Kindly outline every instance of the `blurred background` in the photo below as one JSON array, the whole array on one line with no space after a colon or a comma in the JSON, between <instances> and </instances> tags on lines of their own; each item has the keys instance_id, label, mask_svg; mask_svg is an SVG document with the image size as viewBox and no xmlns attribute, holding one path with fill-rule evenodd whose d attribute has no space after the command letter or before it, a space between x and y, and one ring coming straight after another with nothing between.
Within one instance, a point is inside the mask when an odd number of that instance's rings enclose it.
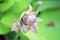
<instances>
[{"instance_id":1,"label":"blurred background","mask_svg":"<svg viewBox=\"0 0 60 40\"><path fill-rule=\"evenodd\" d=\"M19 39L22 40L60 40L60 0L0 0L0 40L19 40ZM20 17L23 11L24 13L25 9L26 11L29 5L30 4L31 4L33 8L34 11L36 8L39 8L40 12L37 16L37 17L42 19L44 21L42 22L38 22L38 29L37 27L38 33L37 34L32 32L33 31L29 31L26 33L15 31L17 32L11 32L11 30L13 23L15 20L19 20ZM20 36L20 37L19 38L19 36ZM3 38L4 39L2 39L2 38Z\"/></svg>"}]
</instances>

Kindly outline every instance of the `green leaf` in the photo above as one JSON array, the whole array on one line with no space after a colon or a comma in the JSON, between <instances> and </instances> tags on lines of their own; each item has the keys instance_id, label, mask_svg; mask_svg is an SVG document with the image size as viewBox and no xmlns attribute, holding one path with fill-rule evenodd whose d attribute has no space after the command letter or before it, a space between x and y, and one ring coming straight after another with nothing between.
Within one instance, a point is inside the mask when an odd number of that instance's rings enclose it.
<instances>
[{"instance_id":1,"label":"green leaf","mask_svg":"<svg viewBox=\"0 0 60 40\"><path fill-rule=\"evenodd\" d=\"M28 37L21 32L11 32L5 35L6 40L20 40L18 39L23 40L29 40ZM19 38L19 36L20 36L20 37Z\"/></svg>"},{"instance_id":2,"label":"green leaf","mask_svg":"<svg viewBox=\"0 0 60 40\"><path fill-rule=\"evenodd\" d=\"M50 9L60 7L60 3L59 5L60 1L42 1L43 3L44 4L40 5L40 10L43 11L47 9Z\"/></svg>"},{"instance_id":3,"label":"green leaf","mask_svg":"<svg viewBox=\"0 0 60 40\"><path fill-rule=\"evenodd\" d=\"M58 0L53 0L55 1L51 0L46 1L48 0L41 0L37 1L34 1L31 3L34 9L39 8L41 12L42 11L49 9L60 7L60 1Z\"/></svg>"},{"instance_id":4,"label":"green leaf","mask_svg":"<svg viewBox=\"0 0 60 40\"><path fill-rule=\"evenodd\" d=\"M2 4L1 2L0 5L0 12L4 12L12 7L12 6L15 2L15 0L3 0Z\"/></svg>"},{"instance_id":5,"label":"green leaf","mask_svg":"<svg viewBox=\"0 0 60 40\"><path fill-rule=\"evenodd\" d=\"M2 23L0 23L0 34L5 34L9 32L10 31L10 27Z\"/></svg>"}]
</instances>

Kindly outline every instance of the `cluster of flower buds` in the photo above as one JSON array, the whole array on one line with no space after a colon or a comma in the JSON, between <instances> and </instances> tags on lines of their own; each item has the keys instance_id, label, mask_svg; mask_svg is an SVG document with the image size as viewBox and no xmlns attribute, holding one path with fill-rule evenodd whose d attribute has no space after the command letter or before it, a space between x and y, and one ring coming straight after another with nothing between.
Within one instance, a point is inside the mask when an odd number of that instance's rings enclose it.
<instances>
[{"instance_id":1,"label":"cluster of flower buds","mask_svg":"<svg viewBox=\"0 0 60 40\"><path fill-rule=\"evenodd\" d=\"M37 33L37 22L41 22L43 20L41 19L36 17L37 13L38 15L39 10L37 9L36 11L32 11L32 6L30 4L29 7L27 11L23 12L21 16L20 17L20 21L15 21L13 26L11 30L12 31L17 31L15 30L21 31L25 33L30 30L34 33Z\"/></svg>"}]
</instances>

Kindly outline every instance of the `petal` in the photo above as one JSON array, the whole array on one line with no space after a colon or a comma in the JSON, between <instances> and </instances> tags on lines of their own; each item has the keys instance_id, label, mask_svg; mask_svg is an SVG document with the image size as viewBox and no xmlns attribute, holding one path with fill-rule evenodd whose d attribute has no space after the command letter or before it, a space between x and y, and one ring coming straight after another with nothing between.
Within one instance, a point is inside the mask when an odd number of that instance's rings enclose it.
<instances>
[{"instance_id":1,"label":"petal","mask_svg":"<svg viewBox=\"0 0 60 40\"><path fill-rule=\"evenodd\" d=\"M23 31L25 33L29 30L27 28L23 28L22 32Z\"/></svg>"},{"instance_id":2,"label":"petal","mask_svg":"<svg viewBox=\"0 0 60 40\"><path fill-rule=\"evenodd\" d=\"M31 29L33 33L37 33L37 29L34 27L30 27L30 29Z\"/></svg>"},{"instance_id":3,"label":"petal","mask_svg":"<svg viewBox=\"0 0 60 40\"><path fill-rule=\"evenodd\" d=\"M26 10L26 14L30 14L32 11L32 6L30 4L29 7L27 11Z\"/></svg>"},{"instance_id":4,"label":"petal","mask_svg":"<svg viewBox=\"0 0 60 40\"><path fill-rule=\"evenodd\" d=\"M39 12L38 8L37 10L31 13L32 14L36 16Z\"/></svg>"},{"instance_id":5,"label":"petal","mask_svg":"<svg viewBox=\"0 0 60 40\"><path fill-rule=\"evenodd\" d=\"M36 21L38 22L42 22L44 21L40 18L36 18Z\"/></svg>"},{"instance_id":6,"label":"petal","mask_svg":"<svg viewBox=\"0 0 60 40\"><path fill-rule=\"evenodd\" d=\"M23 25L23 27L21 31L25 33L28 31L28 27L25 25Z\"/></svg>"},{"instance_id":7,"label":"petal","mask_svg":"<svg viewBox=\"0 0 60 40\"><path fill-rule=\"evenodd\" d=\"M22 25L20 25L15 21L12 27L11 31L13 31L20 30L20 26Z\"/></svg>"},{"instance_id":8,"label":"petal","mask_svg":"<svg viewBox=\"0 0 60 40\"><path fill-rule=\"evenodd\" d=\"M36 29L37 29L37 25L36 21L33 25L35 28Z\"/></svg>"}]
</instances>

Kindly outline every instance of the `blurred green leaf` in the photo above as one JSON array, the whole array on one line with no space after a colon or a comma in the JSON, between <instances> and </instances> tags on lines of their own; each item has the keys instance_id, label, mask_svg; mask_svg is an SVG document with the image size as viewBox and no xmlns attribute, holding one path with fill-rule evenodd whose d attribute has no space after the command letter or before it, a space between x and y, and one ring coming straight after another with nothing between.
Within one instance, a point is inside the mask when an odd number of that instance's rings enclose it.
<instances>
[{"instance_id":1,"label":"blurred green leaf","mask_svg":"<svg viewBox=\"0 0 60 40\"><path fill-rule=\"evenodd\" d=\"M43 2L41 6L40 4L40 10L43 11L43 10L55 8L60 7L60 1L41 1Z\"/></svg>"},{"instance_id":2,"label":"blurred green leaf","mask_svg":"<svg viewBox=\"0 0 60 40\"><path fill-rule=\"evenodd\" d=\"M5 35L6 40L19 40L20 39L20 40L29 40L27 36L20 32L9 32L8 34ZM19 34L20 33L20 35ZM19 37L20 36L20 37Z\"/></svg>"},{"instance_id":3,"label":"blurred green leaf","mask_svg":"<svg viewBox=\"0 0 60 40\"><path fill-rule=\"evenodd\" d=\"M9 33L5 35L5 39L7 40L11 40L15 39L16 36L17 36L16 40L17 38L18 40L17 32L16 34L16 32L9 32Z\"/></svg>"},{"instance_id":4,"label":"blurred green leaf","mask_svg":"<svg viewBox=\"0 0 60 40\"><path fill-rule=\"evenodd\" d=\"M42 11L49 9L60 7L60 1L58 0L53 0L55 1L51 0L41 0L37 1L34 1L31 3L33 7L33 9L39 8L41 12Z\"/></svg>"},{"instance_id":5,"label":"blurred green leaf","mask_svg":"<svg viewBox=\"0 0 60 40\"><path fill-rule=\"evenodd\" d=\"M2 4L1 2L0 5L0 12L3 12L11 8L12 6L15 2L15 0L3 0Z\"/></svg>"},{"instance_id":6,"label":"blurred green leaf","mask_svg":"<svg viewBox=\"0 0 60 40\"><path fill-rule=\"evenodd\" d=\"M10 27L2 23L0 23L0 34L5 34L9 32L10 31Z\"/></svg>"}]
</instances>

